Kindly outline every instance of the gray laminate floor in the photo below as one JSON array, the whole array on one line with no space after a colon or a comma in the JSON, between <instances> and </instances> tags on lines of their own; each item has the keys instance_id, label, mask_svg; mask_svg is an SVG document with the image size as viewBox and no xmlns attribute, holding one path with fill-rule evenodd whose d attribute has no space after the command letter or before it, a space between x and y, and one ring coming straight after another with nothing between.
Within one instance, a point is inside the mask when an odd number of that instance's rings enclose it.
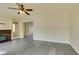
<instances>
[{"instance_id":1,"label":"gray laminate floor","mask_svg":"<svg viewBox=\"0 0 79 59\"><path fill-rule=\"evenodd\" d=\"M66 44L54 43L50 42L38 41L34 40L33 42L32 38L25 38L23 39L18 39L11 41L0 44L0 54L3 55L77 55L77 53L72 49L70 45Z\"/></svg>"}]
</instances>

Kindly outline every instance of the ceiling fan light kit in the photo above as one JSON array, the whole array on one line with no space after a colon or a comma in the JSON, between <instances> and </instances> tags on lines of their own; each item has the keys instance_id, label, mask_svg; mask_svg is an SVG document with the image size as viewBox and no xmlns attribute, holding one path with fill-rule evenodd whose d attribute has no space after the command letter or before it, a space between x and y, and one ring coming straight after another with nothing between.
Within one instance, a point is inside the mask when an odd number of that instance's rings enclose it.
<instances>
[{"instance_id":1,"label":"ceiling fan light kit","mask_svg":"<svg viewBox=\"0 0 79 59\"><path fill-rule=\"evenodd\" d=\"M25 12L21 10L19 10L19 14L25 14Z\"/></svg>"},{"instance_id":2,"label":"ceiling fan light kit","mask_svg":"<svg viewBox=\"0 0 79 59\"><path fill-rule=\"evenodd\" d=\"M17 14L24 14L31 15L26 11L33 11L33 9L28 9L24 8L24 5L23 4L15 3L20 7L18 8L14 8L8 7L8 9L19 10Z\"/></svg>"}]
</instances>

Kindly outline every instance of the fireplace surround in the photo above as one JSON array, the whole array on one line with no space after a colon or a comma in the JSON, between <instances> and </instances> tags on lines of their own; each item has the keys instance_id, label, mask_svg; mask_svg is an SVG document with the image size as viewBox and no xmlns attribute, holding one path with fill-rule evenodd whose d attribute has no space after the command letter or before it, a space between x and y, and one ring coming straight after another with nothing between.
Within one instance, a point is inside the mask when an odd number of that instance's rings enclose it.
<instances>
[{"instance_id":1,"label":"fireplace surround","mask_svg":"<svg viewBox=\"0 0 79 59\"><path fill-rule=\"evenodd\" d=\"M0 43L3 42L7 41L11 41L11 30L0 30Z\"/></svg>"}]
</instances>

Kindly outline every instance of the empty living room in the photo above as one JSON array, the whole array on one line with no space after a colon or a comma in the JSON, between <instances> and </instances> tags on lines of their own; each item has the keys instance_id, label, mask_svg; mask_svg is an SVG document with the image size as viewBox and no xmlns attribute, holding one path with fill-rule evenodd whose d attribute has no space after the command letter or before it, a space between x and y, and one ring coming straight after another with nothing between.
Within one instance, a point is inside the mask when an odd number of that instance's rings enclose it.
<instances>
[{"instance_id":1,"label":"empty living room","mask_svg":"<svg viewBox=\"0 0 79 59\"><path fill-rule=\"evenodd\" d=\"M78 55L79 53L79 3L0 3L0 55Z\"/></svg>"}]
</instances>

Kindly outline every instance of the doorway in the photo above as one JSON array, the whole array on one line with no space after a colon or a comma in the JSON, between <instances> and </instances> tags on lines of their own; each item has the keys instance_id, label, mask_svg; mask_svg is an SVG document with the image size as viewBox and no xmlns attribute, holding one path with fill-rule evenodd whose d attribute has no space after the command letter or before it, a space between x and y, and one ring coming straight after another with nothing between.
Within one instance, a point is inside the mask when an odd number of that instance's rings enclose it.
<instances>
[{"instance_id":1,"label":"doorway","mask_svg":"<svg viewBox=\"0 0 79 59\"><path fill-rule=\"evenodd\" d=\"M33 38L33 22L24 22L24 37L29 37Z\"/></svg>"},{"instance_id":2,"label":"doorway","mask_svg":"<svg viewBox=\"0 0 79 59\"><path fill-rule=\"evenodd\" d=\"M19 37L19 33L18 22L13 22L12 27L12 29L13 39L15 39Z\"/></svg>"}]
</instances>

